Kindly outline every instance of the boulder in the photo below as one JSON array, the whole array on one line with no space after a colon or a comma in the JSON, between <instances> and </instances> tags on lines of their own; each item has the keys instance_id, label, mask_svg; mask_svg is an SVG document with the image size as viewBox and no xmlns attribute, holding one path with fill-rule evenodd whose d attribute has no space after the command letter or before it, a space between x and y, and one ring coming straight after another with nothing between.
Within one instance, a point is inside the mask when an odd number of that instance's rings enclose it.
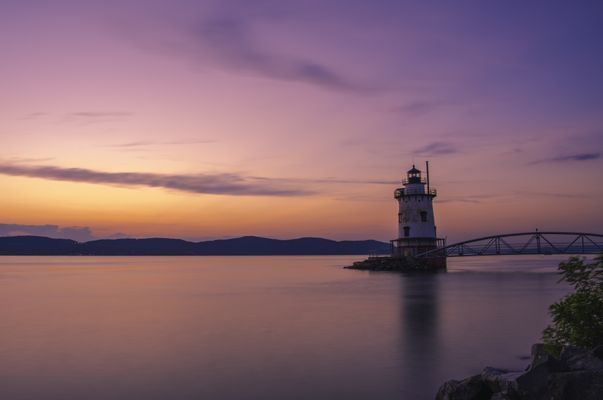
<instances>
[{"instance_id":1,"label":"boulder","mask_svg":"<svg viewBox=\"0 0 603 400\"><path fill-rule=\"evenodd\" d=\"M554 372L556 363L552 359L548 362L534 365L532 363L528 370L520 374L516 379L516 393L520 399L548 399L546 397L548 381L550 374Z\"/></svg>"},{"instance_id":2,"label":"boulder","mask_svg":"<svg viewBox=\"0 0 603 400\"><path fill-rule=\"evenodd\" d=\"M485 368L480 375L476 375L460 381L455 380L449 381L442 385L437 393L436 400L589 400L603 400L603 347L599 347L589 350L568 346L564 347L558 359L547 354L542 345L534 345L532 349L531 362L525 371L511 371L489 367Z\"/></svg>"},{"instance_id":3,"label":"boulder","mask_svg":"<svg viewBox=\"0 0 603 400\"><path fill-rule=\"evenodd\" d=\"M546 352L545 347L543 343L532 344L531 353L531 361L527 368L527 370L534 368L540 364L549 363L553 360L552 356Z\"/></svg>"},{"instance_id":4,"label":"boulder","mask_svg":"<svg viewBox=\"0 0 603 400\"><path fill-rule=\"evenodd\" d=\"M562 371L598 370L603 370L602 348L598 347L592 350L588 351L572 346L567 346L562 349L560 356L560 361L562 365Z\"/></svg>"},{"instance_id":5,"label":"boulder","mask_svg":"<svg viewBox=\"0 0 603 400\"><path fill-rule=\"evenodd\" d=\"M494 393L501 392L505 394L515 394L517 391L517 378L523 373L488 367L486 367L481 374L481 379L489 388Z\"/></svg>"},{"instance_id":6,"label":"boulder","mask_svg":"<svg viewBox=\"0 0 603 400\"><path fill-rule=\"evenodd\" d=\"M601 400L603 397L603 371L584 370L582 371L560 372L551 375L548 380L546 397L541 397L542 399L553 400Z\"/></svg>"},{"instance_id":7,"label":"boulder","mask_svg":"<svg viewBox=\"0 0 603 400\"><path fill-rule=\"evenodd\" d=\"M436 400L489 400L493 393L482 380L480 375L476 375L460 381L451 380L443 384L438 391L436 396Z\"/></svg>"},{"instance_id":8,"label":"boulder","mask_svg":"<svg viewBox=\"0 0 603 400\"><path fill-rule=\"evenodd\" d=\"M507 394L503 394L502 392L497 392L499 393L494 393L490 399L491 400L515 400L518 398Z\"/></svg>"}]
</instances>

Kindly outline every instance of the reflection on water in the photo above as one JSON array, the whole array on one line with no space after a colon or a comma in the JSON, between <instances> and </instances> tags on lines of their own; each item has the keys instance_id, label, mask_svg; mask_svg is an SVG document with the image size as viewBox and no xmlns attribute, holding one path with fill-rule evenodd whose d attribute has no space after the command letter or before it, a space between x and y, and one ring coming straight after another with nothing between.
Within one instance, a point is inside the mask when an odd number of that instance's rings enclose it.
<instances>
[{"instance_id":1,"label":"reflection on water","mask_svg":"<svg viewBox=\"0 0 603 400\"><path fill-rule=\"evenodd\" d=\"M401 329L400 336L402 343L400 347L400 355L404 361L404 368L401 375L405 391L405 398L418 398L425 393L425 388L432 384L432 376L438 375L439 367L437 356L440 347L438 331L439 327L438 315L439 309L438 285L439 281L439 275L433 275L420 276L400 277L402 287L400 304L401 310Z\"/></svg>"},{"instance_id":2,"label":"reflection on water","mask_svg":"<svg viewBox=\"0 0 603 400\"><path fill-rule=\"evenodd\" d=\"M548 320L547 307L566 293L567 288L556 283L555 267L562 258L544 257L463 258L450 260L448 273L426 276L413 276L345 270L340 267L352 263L354 257L0 257L0 398L13 399L283 399L376 399L431 399L442 381L479 372L486 365L514 368L523 368L530 344L537 341Z\"/></svg>"}]
</instances>

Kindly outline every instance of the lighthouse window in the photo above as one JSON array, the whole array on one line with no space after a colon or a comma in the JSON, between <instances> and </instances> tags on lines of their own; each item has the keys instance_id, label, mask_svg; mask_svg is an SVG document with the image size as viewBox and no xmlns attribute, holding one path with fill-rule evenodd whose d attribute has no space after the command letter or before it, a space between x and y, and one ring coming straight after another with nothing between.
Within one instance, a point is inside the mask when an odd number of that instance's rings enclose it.
<instances>
[{"instance_id":1,"label":"lighthouse window","mask_svg":"<svg viewBox=\"0 0 603 400\"><path fill-rule=\"evenodd\" d=\"M427 212L423 211L420 212L420 217L422 222L427 222Z\"/></svg>"},{"instance_id":2,"label":"lighthouse window","mask_svg":"<svg viewBox=\"0 0 603 400\"><path fill-rule=\"evenodd\" d=\"M403 228L404 232L404 237L409 237L410 235L410 227L406 226Z\"/></svg>"}]
</instances>

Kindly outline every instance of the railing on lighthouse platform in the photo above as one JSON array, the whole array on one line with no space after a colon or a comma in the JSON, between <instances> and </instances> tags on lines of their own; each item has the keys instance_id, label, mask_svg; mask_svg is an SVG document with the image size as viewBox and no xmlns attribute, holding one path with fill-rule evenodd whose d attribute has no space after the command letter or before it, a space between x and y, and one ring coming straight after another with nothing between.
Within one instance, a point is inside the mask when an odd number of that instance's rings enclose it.
<instances>
[{"instance_id":1,"label":"railing on lighthouse platform","mask_svg":"<svg viewBox=\"0 0 603 400\"><path fill-rule=\"evenodd\" d=\"M446 238L407 238L401 238L390 240L390 249L392 255L398 255L402 253L399 249L402 248L414 247L421 250L418 253L434 250L442 249L446 247Z\"/></svg>"},{"instance_id":2,"label":"railing on lighthouse platform","mask_svg":"<svg viewBox=\"0 0 603 400\"><path fill-rule=\"evenodd\" d=\"M405 188L397 188L394 193L395 200L396 199L398 199L406 195L426 195L437 196L437 190L433 188L426 189L422 192L418 191L405 192Z\"/></svg>"}]
</instances>

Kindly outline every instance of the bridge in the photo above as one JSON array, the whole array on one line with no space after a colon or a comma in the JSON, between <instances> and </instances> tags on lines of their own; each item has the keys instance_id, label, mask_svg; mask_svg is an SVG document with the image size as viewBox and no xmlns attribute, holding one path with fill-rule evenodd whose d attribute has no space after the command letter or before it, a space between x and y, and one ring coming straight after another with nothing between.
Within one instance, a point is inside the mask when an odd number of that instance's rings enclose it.
<instances>
[{"instance_id":1,"label":"bridge","mask_svg":"<svg viewBox=\"0 0 603 400\"><path fill-rule=\"evenodd\" d=\"M515 255L527 255L542 254L546 255L559 254L598 254L603 253L603 234L565 232L531 232L514 233L483 237L447 245L428 251L417 254L417 258L447 257L482 256Z\"/></svg>"}]
</instances>

